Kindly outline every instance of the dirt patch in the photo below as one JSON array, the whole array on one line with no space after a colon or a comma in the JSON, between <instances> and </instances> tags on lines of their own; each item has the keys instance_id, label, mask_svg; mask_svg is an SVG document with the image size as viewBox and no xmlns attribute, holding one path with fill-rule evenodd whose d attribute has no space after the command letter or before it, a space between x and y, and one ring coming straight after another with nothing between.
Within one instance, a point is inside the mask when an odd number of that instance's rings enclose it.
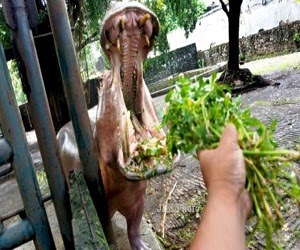
<instances>
[{"instance_id":1,"label":"dirt patch","mask_svg":"<svg viewBox=\"0 0 300 250\"><path fill-rule=\"evenodd\" d=\"M173 172L150 180L146 199L145 216L152 225L154 230L164 245L166 249L187 249L190 241L197 227L205 203L206 193L198 162L192 155L184 155ZM275 137L280 146L290 148L295 148L295 145L300 143L300 70L291 70L287 71L278 71L264 76L273 81L280 82L280 86L270 86L242 94L243 106L250 106L253 115L262 120L265 124L269 124L273 119L277 120L277 128L275 133ZM284 245L284 249L299 249L300 245L300 221L298 207L290 207L290 210L285 214L287 222L281 233ZM257 234L254 241L250 242L249 249L264 249L263 236ZM163 96L154 99L156 106L160 113L165 105ZM174 188L168 203L165 222L164 220L162 208L165 203L170 192ZM251 222L249 222L248 229L251 229ZM165 236L163 239L163 227ZM163 220L164 226L161 225Z\"/></svg>"}]
</instances>

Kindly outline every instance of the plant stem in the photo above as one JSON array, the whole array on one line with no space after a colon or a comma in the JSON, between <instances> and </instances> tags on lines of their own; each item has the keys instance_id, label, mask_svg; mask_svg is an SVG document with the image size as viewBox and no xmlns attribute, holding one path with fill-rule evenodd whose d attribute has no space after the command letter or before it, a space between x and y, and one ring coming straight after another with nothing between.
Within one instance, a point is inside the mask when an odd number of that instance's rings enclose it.
<instances>
[{"instance_id":1,"label":"plant stem","mask_svg":"<svg viewBox=\"0 0 300 250\"><path fill-rule=\"evenodd\" d=\"M240 118L235 115L234 116L234 117L239 126L242 130L248 141L251 142L252 146L253 144L253 142L251 138L245 128L242 121L241 122Z\"/></svg>"},{"instance_id":2,"label":"plant stem","mask_svg":"<svg viewBox=\"0 0 300 250\"><path fill-rule=\"evenodd\" d=\"M285 150L267 151L245 150L243 150L244 157L245 156L251 156L255 155L260 156L278 156L282 155L293 156L290 158L295 159L300 159L300 155L299 152L290 150Z\"/></svg>"}]
</instances>

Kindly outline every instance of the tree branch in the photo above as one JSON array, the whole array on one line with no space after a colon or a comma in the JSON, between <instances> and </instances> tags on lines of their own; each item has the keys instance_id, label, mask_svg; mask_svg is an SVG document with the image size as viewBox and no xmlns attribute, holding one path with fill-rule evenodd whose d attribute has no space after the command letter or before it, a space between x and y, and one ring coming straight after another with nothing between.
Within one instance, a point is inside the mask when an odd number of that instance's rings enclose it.
<instances>
[{"instance_id":1,"label":"tree branch","mask_svg":"<svg viewBox=\"0 0 300 250\"><path fill-rule=\"evenodd\" d=\"M223 10L226 14L229 19L229 12L226 5L223 0L219 0L221 4Z\"/></svg>"},{"instance_id":2,"label":"tree branch","mask_svg":"<svg viewBox=\"0 0 300 250\"><path fill-rule=\"evenodd\" d=\"M84 47L90 43L94 42L100 39L98 38L100 37L96 37L100 34L97 32L95 32L83 42L80 44L81 45L77 47L76 50L77 52L81 51Z\"/></svg>"}]
</instances>

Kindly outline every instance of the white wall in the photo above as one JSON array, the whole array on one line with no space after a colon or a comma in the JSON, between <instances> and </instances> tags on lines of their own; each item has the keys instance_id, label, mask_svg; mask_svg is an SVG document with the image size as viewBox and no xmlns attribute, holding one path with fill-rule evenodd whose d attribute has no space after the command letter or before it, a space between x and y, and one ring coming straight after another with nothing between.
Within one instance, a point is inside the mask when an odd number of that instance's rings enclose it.
<instances>
[{"instance_id":1,"label":"white wall","mask_svg":"<svg viewBox=\"0 0 300 250\"><path fill-rule=\"evenodd\" d=\"M244 0L242 5L241 12L242 10L240 21L240 37L257 33L261 29L267 30L278 26L280 21L287 22L292 22L300 19L300 4L295 2L297 0ZM170 49L173 50L196 42L197 51L209 49L212 46L228 42L228 23L227 16L221 8L217 8L206 14L197 22L196 29L192 32L186 40L183 29L178 29L174 30L168 34L168 40L170 45ZM262 6L262 2L266 2L266 4ZM214 1L219 4L218 0Z\"/></svg>"}]
</instances>

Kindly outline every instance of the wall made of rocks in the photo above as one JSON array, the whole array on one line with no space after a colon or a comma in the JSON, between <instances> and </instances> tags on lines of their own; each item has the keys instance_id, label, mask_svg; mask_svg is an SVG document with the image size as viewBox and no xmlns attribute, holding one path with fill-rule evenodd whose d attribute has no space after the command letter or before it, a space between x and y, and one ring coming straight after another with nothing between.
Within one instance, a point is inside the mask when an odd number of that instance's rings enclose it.
<instances>
[{"instance_id":1,"label":"wall made of rocks","mask_svg":"<svg viewBox=\"0 0 300 250\"><path fill-rule=\"evenodd\" d=\"M300 21L296 21L291 23L287 23L281 22L279 26L275 28L268 30L262 30L258 33L247 37L242 37L240 40L240 55L243 55L246 61L252 60L258 57L264 57L270 55L279 55L285 53L290 53L294 52L298 50L293 38L295 33L300 33ZM202 60L206 66L214 65L221 62L228 60L228 42L217 46L213 46L209 49L204 51L198 51L198 59Z\"/></svg>"}]
</instances>

